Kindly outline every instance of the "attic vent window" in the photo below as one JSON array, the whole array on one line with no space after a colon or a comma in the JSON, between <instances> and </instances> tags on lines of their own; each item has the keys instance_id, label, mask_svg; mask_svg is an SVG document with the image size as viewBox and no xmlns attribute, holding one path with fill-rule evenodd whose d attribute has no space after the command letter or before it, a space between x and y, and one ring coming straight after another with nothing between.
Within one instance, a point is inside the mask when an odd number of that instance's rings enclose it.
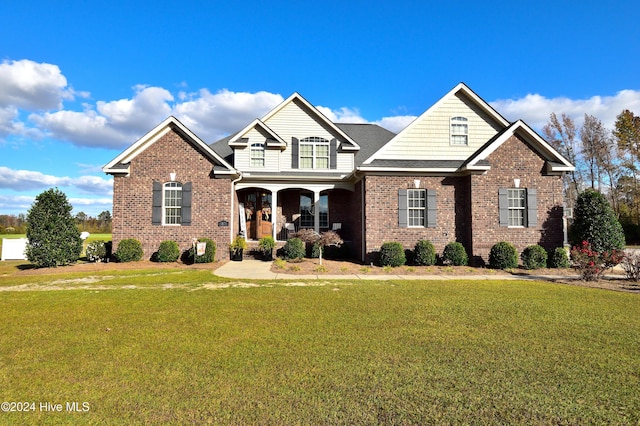
<instances>
[{"instance_id":1,"label":"attic vent window","mask_svg":"<svg viewBox=\"0 0 640 426\"><path fill-rule=\"evenodd\" d=\"M451 145L461 145L465 146L468 145L468 119L464 117L458 117L452 117L450 121L450 141Z\"/></svg>"}]
</instances>

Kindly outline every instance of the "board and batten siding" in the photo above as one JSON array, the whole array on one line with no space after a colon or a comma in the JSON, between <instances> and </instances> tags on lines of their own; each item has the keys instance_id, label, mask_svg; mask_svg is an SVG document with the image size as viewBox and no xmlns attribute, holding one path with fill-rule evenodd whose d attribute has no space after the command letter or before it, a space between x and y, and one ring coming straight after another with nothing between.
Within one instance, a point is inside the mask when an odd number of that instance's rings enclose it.
<instances>
[{"instance_id":1,"label":"board and batten siding","mask_svg":"<svg viewBox=\"0 0 640 426\"><path fill-rule=\"evenodd\" d=\"M422 117L412 128L393 141L377 158L382 159L450 160L455 159L462 160L466 159L501 130L501 126L474 104L463 96L456 95L446 99L428 114ZM450 118L458 116L468 118L468 146L450 145Z\"/></svg>"}]
</instances>

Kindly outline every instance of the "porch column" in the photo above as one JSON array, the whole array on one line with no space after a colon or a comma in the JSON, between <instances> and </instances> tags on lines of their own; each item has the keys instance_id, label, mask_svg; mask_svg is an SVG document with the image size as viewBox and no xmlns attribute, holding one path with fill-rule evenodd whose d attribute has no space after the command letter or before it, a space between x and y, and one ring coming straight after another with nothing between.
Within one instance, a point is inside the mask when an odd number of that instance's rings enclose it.
<instances>
[{"instance_id":1,"label":"porch column","mask_svg":"<svg viewBox=\"0 0 640 426\"><path fill-rule=\"evenodd\" d=\"M320 207L320 191L314 191L314 209L313 207L314 213L314 231L319 234L320 228L320 217L319 213Z\"/></svg>"},{"instance_id":2,"label":"porch column","mask_svg":"<svg viewBox=\"0 0 640 426\"><path fill-rule=\"evenodd\" d=\"M272 236L275 241L277 241L276 235L277 223L277 216L278 218L277 209L278 204L277 201L277 194L278 194L277 190L272 190L271 197L271 209L272 231Z\"/></svg>"}]
</instances>

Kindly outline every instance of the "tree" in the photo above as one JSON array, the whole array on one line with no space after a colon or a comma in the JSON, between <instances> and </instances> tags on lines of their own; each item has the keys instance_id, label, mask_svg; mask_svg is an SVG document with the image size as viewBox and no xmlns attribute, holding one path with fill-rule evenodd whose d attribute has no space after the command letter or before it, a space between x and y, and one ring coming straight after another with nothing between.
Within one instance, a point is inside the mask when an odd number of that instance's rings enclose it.
<instances>
[{"instance_id":1,"label":"tree","mask_svg":"<svg viewBox=\"0 0 640 426\"><path fill-rule=\"evenodd\" d=\"M627 171L627 175L633 179L634 199L637 199L640 194L638 192L638 174L640 170L640 116L635 116L630 110L624 110L617 116L613 133L614 137L616 138L618 147L621 153L622 161L622 165ZM634 222L637 223L640 218L640 204L635 203L635 218Z\"/></svg>"},{"instance_id":2,"label":"tree","mask_svg":"<svg viewBox=\"0 0 640 426\"><path fill-rule=\"evenodd\" d=\"M584 240L590 244L590 249L599 252L608 252L623 249L625 244L625 236L621 225L607 201L603 195L597 191L592 189L587 189L578 196L574 213L574 220L569 231L569 241L572 246L580 246Z\"/></svg>"},{"instance_id":3,"label":"tree","mask_svg":"<svg viewBox=\"0 0 640 426\"><path fill-rule=\"evenodd\" d=\"M88 216L83 212L79 212L76 216L75 218L77 222L77 223L82 225L82 230L86 229L84 225L88 218Z\"/></svg>"},{"instance_id":4,"label":"tree","mask_svg":"<svg viewBox=\"0 0 640 426\"><path fill-rule=\"evenodd\" d=\"M576 138L576 128L574 122L570 117L563 113L561 117L561 123L558 119L555 113L551 113L549 122L543 128L543 132L548 142L562 155L575 166L575 170L563 176L564 187L565 191L565 199L570 201L575 199L583 186L583 178L582 169L579 165L578 158L579 149Z\"/></svg>"},{"instance_id":5,"label":"tree","mask_svg":"<svg viewBox=\"0 0 640 426\"><path fill-rule=\"evenodd\" d=\"M70 264L78 260L82 249L82 242L79 231L71 214L72 207L69 203L65 194L57 189L52 188L38 195L27 215L27 230L26 234L28 241L26 251L27 259L39 267L53 267Z\"/></svg>"},{"instance_id":6,"label":"tree","mask_svg":"<svg viewBox=\"0 0 640 426\"><path fill-rule=\"evenodd\" d=\"M319 258L319 262L321 266L322 264L324 246L333 245L339 246L342 245L343 241L338 234L334 231L326 231L321 234L316 233L313 229L301 229L296 235L296 237L307 243L316 244L320 247Z\"/></svg>"}]
</instances>

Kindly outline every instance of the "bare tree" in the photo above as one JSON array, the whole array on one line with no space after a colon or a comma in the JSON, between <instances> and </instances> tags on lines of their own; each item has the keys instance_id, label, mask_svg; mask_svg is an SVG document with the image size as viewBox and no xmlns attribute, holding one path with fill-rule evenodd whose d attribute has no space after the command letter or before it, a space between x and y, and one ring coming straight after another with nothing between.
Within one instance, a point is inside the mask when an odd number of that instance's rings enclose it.
<instances>
[{"instance_id":1,"label":"bare tree","mask_svg":"<svg viewBox=\"0 0 640 426\"><path fill-rule=\"evenodd\" d=\"M634 206L628 206L635 210L634 221L637 224L640 219L640 203L636 202L640 195L638 192L638 181L640 169L640 116L635 116L634 113L628 110L624 110L617 117L613 134L617 141L618 148L620 149L622 160L622 165L627 171L627 175L632 181L632 185L627 185L626 188L633 187L633 194L632 198Z\"/></svg>"},{"instance_id":2,"label":"bare tree","mask_svg":"<svg viewBox=\"0 0 640 426\"><path fill-rule=\"evenodd\" d=\"M325 246L334 245L339 246L343 244L343 241L338 234L334 231L326 231L320 234L311 229L301 229L295 236L299 238L305 242L313 244L318 244L320 249L319 256L319 262L322 266L323 252Z\"/></svg>"},{"instance_id":3,"label":"bare tree","mask_svg":"<svg viewBox=\"0 0 640 426\"><path fill-rule=\"evenodd\" d=\"M578 153L580 153L580 148L576 139L576 128L574 122L570 117L563 113L560 122L555 113L551 113L549 122L543 128L544 135L548 142L576 167L574 171L563 176L565 195L568 204L572 206L583 186L583 177L582 168L578 160Z\"/></svg>"}]
</instances>

